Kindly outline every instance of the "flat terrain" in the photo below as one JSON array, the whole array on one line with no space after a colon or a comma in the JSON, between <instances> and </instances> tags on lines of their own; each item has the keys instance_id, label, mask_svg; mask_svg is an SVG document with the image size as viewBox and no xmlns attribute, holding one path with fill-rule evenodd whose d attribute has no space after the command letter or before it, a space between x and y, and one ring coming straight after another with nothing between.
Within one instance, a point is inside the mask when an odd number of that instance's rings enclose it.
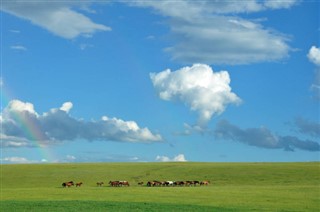
<instances>
[{"instance_id":1,"label":"flat terrain","mask_svg":"<svg viewBox=\"0 0 320 212\"><path fill-rule=\"evenodd\" d=\"M14 165L0 165L1 191L0 211L320 211L320 162L296 163L203 163L189 162L177 163L169 162L167 163L89 163L67 164L36 164ZM208 180L212 183L208 186L149 187L145 186L146 182L154 180L165 181ZM131 187L110 187L107 183L111 180L128 180ZM71 181L84 183L81 187L62 188L62 182ZM101 187L97 187L96 183L102 181L106 183ZM137 184L141 181L145 182L142 187Z\"/></svg>"}]
</instances>

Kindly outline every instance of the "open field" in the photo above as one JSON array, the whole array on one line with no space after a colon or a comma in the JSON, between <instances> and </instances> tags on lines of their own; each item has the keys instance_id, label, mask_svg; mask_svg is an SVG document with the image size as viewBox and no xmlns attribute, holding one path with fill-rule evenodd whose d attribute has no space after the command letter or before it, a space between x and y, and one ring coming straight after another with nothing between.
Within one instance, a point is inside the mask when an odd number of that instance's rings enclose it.
<instances>
[{"instance_id":1,"label":"open field","mask_svg":"<svg viewBox=\"0 0 320 212\"><path fill-rule=\"evenodd\" d=\"M1 202L0 211L318 211L320 207L320 162L300 163L195 163L191 162L181 163L121 163L51 164L1 165ZM137 183L141 181L145 183L150 180L157 180L161 181L170 180L176 181L181 180L211 180L210 186L156 187L139 186ZM130 182L130 187L110 187L107 183L111 180L126 180ZM61 183L71 180L84 183L81 187L62 188ZM95 186L100 180L105 183L103 187Z\"/></svg>"}]
</instances>

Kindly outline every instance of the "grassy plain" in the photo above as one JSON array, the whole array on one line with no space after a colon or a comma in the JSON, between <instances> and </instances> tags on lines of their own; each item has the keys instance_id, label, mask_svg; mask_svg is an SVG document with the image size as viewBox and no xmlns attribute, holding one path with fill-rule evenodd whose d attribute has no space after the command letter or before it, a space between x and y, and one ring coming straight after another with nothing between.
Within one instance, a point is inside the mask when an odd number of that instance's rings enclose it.
<instances>
[{"instance_id":1,"label":"grassy plain","mask_svg":"<svg viewBox=\"0 0 320 212\"><path fill-rule=\"evenodd\" d=\"M0 165L0 172L1 192L0 211L320 211L320 162L298 163L197 163L193 162L177 163L169 162L167 163L112 163L44 164ZM212 184L208 186L184 187L154 187L138 186L138 181L146 182L150 180L157 180L161 181L168 180L210 180ZM109 180L128 180L132 186L115 188L108 186ZM60 183L71 180L84 183L81 187L62 188ZM102 187L96 186L97 181L102 181L106 184Z\"/></svg>"}]
</instances>

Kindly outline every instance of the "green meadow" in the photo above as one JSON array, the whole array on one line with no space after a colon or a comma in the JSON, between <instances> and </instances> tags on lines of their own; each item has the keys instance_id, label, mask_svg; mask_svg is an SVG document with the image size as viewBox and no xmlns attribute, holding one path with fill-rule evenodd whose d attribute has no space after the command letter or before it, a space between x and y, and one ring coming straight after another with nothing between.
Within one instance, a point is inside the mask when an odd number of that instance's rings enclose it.
<instances>
[{"instance_id":1,"label":"green meadow","mask_svg":"<svg viewBox=\"0 0 320 212\"><path fill-rule=\"evenodd\" d=\"M294 163L216 163L176 162L158 163L88 163L66 164L41 164L1 165L1 192L0 211L320 211L320 162ZM156 187L145 187L146 182L152 180L164 181L208 180L212 183L208 186ZM111 180L126 180L130 182L130 187L110 187L107 183ZM62 182L71 181L84 183L81 187L62 188ZM97 187L96 183L102 181L106 184L101 187ZM143 186L137 184L141 181L145 182Z\"/></svg>"}]
</instances>

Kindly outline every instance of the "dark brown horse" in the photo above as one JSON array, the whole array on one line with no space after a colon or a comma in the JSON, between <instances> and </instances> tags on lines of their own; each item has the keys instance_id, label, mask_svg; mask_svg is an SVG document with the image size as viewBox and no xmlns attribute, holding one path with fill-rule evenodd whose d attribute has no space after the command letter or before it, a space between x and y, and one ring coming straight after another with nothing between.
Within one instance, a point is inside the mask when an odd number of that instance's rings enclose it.
<instances>
[{"instance_id":1,"label":"dark brown horse","mask_svg":"<svg viewBox=\"0 0 320 212\"><path fill-rule=\"evenodd\" d=\"M68 181L70 182L64 182L62 183L62 187L69 187L74 186L74 182L72 181Z\"/></svg>"},{"instance_id":2,"label":"dark brown horse","mask_svg":"<svg viewBox=\"0 0 320 212\"><path fill-rule=\"evenodd\" d=\"M76 182L76 187L80 187L83 183L82 182L78 182L77 184Z\"/></svg>"},{"instance_id":3,"label":"dark brown horse","mask_svg":"<svg viewBox=\"0 0 320 212\"><path fill-rule=\"evenodd\" d=\"M183 181L176 181L175 180L174 185L180 186L184 186L185 184L185 182Z\"/></svg>"},{"instance_id":4,"label":"dark brown horse","mask_svg":"<svg viewBox=\"0 0 320 212\"><path fill-rule=\"evenodd\" d=\"M118 181L109 181L110 186L115 187L119 187L120 186L120 182Z\"/></svg>"}]
</instances>

